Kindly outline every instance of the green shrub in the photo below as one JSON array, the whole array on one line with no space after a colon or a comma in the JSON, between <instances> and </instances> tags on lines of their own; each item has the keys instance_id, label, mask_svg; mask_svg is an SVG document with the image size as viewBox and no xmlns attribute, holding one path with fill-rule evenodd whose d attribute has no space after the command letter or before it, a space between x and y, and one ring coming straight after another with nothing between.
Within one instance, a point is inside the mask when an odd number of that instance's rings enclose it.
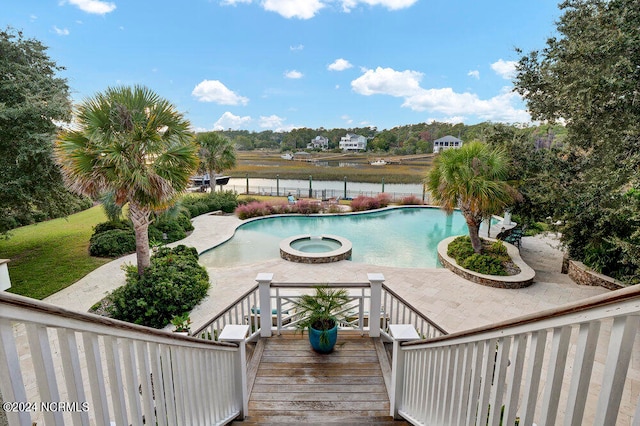
<instances>
[{"instance_id":1,"label":"green shrub","mask_svg":"<svg viewBox=\"0 0 640 426\"><path fill-rule=\"evenodd\" d=\"M151 259L151 263L142 276L138 275L136 267L132 265L126 267L126 284L112 292L109 296L110 301L109 314L114 318L133 323L156 328L161 328L165 326L176 316L190 311L206 296L209 285L209 279L206 269L199 264L197 251L193 248L181 245L171 249L163 246Z\"/></svg>"},{"instance_id":2,"label":"green shrub","mask_svg":"<svg viewBox=\"0 0 640 426\"><path fill-rule=\"evenodd\" d=\"M127 221L111 221L100 223L94 227L94 232L90 240L90 246L89 251L92 256L107 257L116 257L130 253L135 252L135 236L131 222ZM194 229L190 219L186 216L190 213L187 211L173 215L168 213L160 215L156 220L149 225L148 232L150 242L154 242L158 245L178 241L186 237L186 233ZM108 234L105 236L100 236L103 234ZM166 233L166 239L163 237Z\"/></svg>"},{"instance_id":3,"label":"green shrub","mask_svg":"<svg viewBox=\"0 0 640 426\"><path fill-rule=\"evenodd\" d=\"M488 255L475 253L465 259L460 266L469 270L483 274L492 275L507 275L507 274L500 260L494 257Z\"/></svg>"},{"instance_id":4,"label":"green shrub","mask_svg":"<svg viewBox=\"0 0 640 426\"><path fill-rule=\"evenodd\" d=\"M549 225L545 223L541 222L531 222L527 224L527 228L524 235L527 236L534 236L541 233L545 232L549 229Z\"/></svg>"},{"instance_id":5,"label":"green shrub","mask_svg":"<svg viewBox=\"0 0 640 426\"><path fill-rule=\"evenodd\" d=\"M455 259L457 263L461 265L464 260L475 253L471 244L471 239L467 236L460 236L451 241L447 249L447 255Z\"/></svg>"},{"instance_id":6,"label":"green shrub","mask_svg":"<svg viewBox=\"0 0 640 426\"><path fill-rule=\"evenodd\" d=\"M220 210L226 213L232 213L238 205L237 193L230 191L224 191L218 192L194 195L187 195L182 198L180 202L181 205L188 210L192 218L206 213Z\"/></svg>"},{"instance_id":7,"label":"green shrub","mask_svg":"<svg viewBox=\"0 0 640 426\"><path fill-rule=\"evenodd\" d=\"M110 230L119 229L124 230L128 229L132 229L132 225L130 221L118 220L120 221L109 221L97 224L94 228L94 232L93 235L99 234Z\"/></svg>"},{"instance_id":8,"label":"green shrub","mask_svg":"<svg viewBox=\"0 0 640 426\"><path fill-rule=\"evenodd\" d=\"M193 224L191 222L190 217L188 211L179 214L176 219L181 228L186 232L191 232L194 228Z\"/></svg>"},{"instance_id":9,"label":"green shrub","mask_svg":"<svg viewBox=\"0 0 640 426\"><path fill-rule=\"evenodd\" d=\"M483 249L483 254L477 254L473 250L469 236L461 236L454 239L449 245L447 249L448 256L454 258L457 264L462 267L470 270L476 272L489 275L508 275L502 262L508 262L510 258L504 245L501 241L491 242L482 239Z\"/></svg>"},{"instance_id":10,"label":"green shrub","mask_svg":"<svg viewBox=\"0 0 640 426\"><path fill-rule=\"evenodd\" d=\"M93 235L90 239L89 252L91 256L104 257L117 257L134 252L135 252L135 237L133 229L112 229Z\"/></svg>"},{"instance_id":11,"label":"green shrub","mask_svg":"<svg viewBox=\"0 0 640 426\"><path fill-rule=\"evenodd\" d=\"M486 251L495 257L502 261L508 261L510 258L507 249L502 240L497 240L493 242L488 244L487 245Z\"/></svg>"},{"instance_id":12,"label":"green shrub","mask_svg":"<svg viewBox=\"0 0 640 426\"><path fill-rule=\"evenodd\" d=\"M162 218L157 222L155 222L150 225L148 230L149 240L153 240L167 243L180 240L186 237L186 233L177 219L169 219ZM164 238L164 234L166 234L166 241Z\"/></svg>"}]
</instances>

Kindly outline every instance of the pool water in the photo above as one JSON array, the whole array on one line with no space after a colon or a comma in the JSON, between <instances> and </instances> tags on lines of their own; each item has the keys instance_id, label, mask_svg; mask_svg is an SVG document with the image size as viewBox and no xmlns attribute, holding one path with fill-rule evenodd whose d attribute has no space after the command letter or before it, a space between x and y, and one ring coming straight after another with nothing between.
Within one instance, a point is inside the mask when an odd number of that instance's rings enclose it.
<instances>
[{"instance_id":1,"label":"pool water","mask_svg":"<svg viewBox=\"0 0 640 426\"><path fill-rule=\"evenodd\" d=\"M338 241L330 239L323 239L317 238L310 237L312 238L302 238L298 240L294 240L290 245L293 249L303 252L308 253L321 253L330 252L338 249L343 245Z\"/></svg>"},{"instance_id":2,"label":"pool water","mask_svg":"<svg viewBox=\"0 0 640 426\"><path fill-rule=\"evenodd\" d=\"M426 268L441 267L437 258L436 248L439 241L450 236L469 233L463 215L457 211L450 215L437 208L427 208L405 207L361 214L346 215L293 216L268 217L246 223L238 227L233 238L203 253L199 260L204 266L217 268L234 267L262 261L280 258L279 244L282 239L300 234L320 235L329 234L345 237L352 242L353 248L351 261L376 265L409 268Z\"/></svg>"}]
</instances>

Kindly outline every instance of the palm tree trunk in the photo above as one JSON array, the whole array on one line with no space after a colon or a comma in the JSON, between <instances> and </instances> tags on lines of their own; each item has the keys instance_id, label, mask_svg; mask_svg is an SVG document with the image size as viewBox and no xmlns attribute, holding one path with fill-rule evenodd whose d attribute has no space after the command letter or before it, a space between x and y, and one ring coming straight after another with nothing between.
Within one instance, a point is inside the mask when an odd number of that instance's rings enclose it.
<instances>
[{"instance_id":1,"label":"palm tree trunk","mask_svg":"<svg viewBox=\"0 0 640 426\"><path fill-rule=\"evenodd\" d=\"M470 240L475 253L480 254L482 249L482 243L480 237L479 231L482 220L482 217L478 217L471 212L470 209L465 209L464 206L461 206L461 211L466 221L468 227Z\"/></svg>"},{"instance_id":2,"label":"palm tree trunk","mask_svg":"<svg viewBox=\"0 0 640 426\"><path fill-rule=\"evenodd\" d=\"M475 225L467 221L471 243L475 253L480 254L482 249L482 245L479 233L480 224Z\"/></svg>"},{"instance_id":3,"label":"palm tree trunk","mask_svg":"<svg viewBox=\"0 0 640 426\"><path fill-rule=\"evenodd\" d=\"M150 263L150 254L148 234L148 228L150 221L151 210L132 202L129 206L129 214L133 224L136 242L136 254L138 274L142 275L145 269L149 267Z\"/></svg>"}]
</instances>

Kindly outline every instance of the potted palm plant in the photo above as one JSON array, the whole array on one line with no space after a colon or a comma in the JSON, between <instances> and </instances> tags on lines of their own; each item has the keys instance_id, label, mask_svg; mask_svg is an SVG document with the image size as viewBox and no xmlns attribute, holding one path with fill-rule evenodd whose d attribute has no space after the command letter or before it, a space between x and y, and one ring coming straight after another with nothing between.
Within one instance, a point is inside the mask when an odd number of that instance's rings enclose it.
<instances>
[{"instance_id":1,"label":"potted palm plant","mask_svg":"<svg viewBox=\"0 0 640 426\"><path fill-rule=\"evenodd\" d=\"M300 318L296 324L296 328L302 331L308 330L309 334L309 339L312 347L316 352L323 353L330 353L336 344L337 338L338 326L340 322L346 322L347 318L346 306L350 300L346 289L332 289L327 286L315 287L315 294L301 295L294 303L297 315Z\"/></svg>"},{"instance_id":2,"label":"potted palm plant","mask_svg":"<svg viewBox=\"0 0 640 426\"><path fill-rule=\"evenodd\" d=\"M178 333L184 335L189 335L190 330L191 320L188 312L186 312L181 315L177 315L171 320L171 324L175 327L174 328L173 332Z\"/></svg>"}]
</instances>

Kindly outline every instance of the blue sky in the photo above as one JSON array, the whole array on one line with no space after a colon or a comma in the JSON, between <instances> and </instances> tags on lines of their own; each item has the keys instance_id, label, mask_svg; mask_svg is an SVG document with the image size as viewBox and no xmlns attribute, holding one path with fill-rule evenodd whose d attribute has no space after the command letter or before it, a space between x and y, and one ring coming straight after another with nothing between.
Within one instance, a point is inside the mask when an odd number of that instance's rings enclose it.
<instances>
[{"instance_id":1,"label":"blue sky","mask_svg":"<svg viewBox=\"0 0 640 426\"><path fill-rule=\"evenodd\" d=\"M470 124L486 121L515 123L530 121L524 103L512 90L511 76L518 47L526 51L543 48L547 38L553 35L559 13L556 0L493 0L173 0L0 0L0 26L11 26L48 45L51 58L66 69L61 75L68 79L74 101L79 102L110 86L144 84L171 101L191 122L196 131L219 129L288 130L298 127L327 128L373 126L382 129L434 120Z\"/></svg>"}]
</instances>

